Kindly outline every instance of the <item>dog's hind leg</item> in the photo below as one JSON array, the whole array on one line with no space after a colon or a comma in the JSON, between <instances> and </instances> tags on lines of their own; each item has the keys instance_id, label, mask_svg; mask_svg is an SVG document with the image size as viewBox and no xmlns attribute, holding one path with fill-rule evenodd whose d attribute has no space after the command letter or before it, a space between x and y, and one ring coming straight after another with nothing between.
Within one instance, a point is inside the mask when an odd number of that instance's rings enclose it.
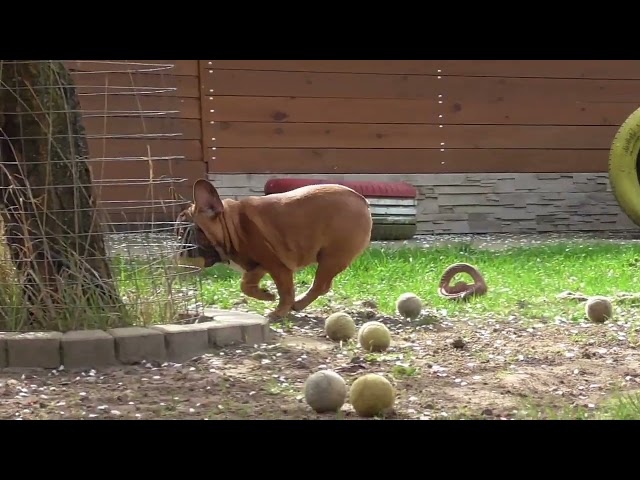
<instances>
[{"instance_id":1,"label":"dog's hind leg","mask_svg":"<svg viewBox=\"0 0 640 480\"><path fill-rule=\"evenodd\" d=\"M275 294L259 286L260 282L267 272L261 267L259 266L251 270L243 273L241 283L241 291L246 295L250 297L265 301L274 301L276 298Z\"/></svg>"},{"instance_id":2,"label":"dog's hind leg","mask_svg":"<svg viewBox=\"0 0 640 480\"><path fill-rule=\"evenodd\" d=\"M337 263L331 259L327 258L319 261L314 280L312 286L303 294L296 299L292 308L296 311L301 311L314 301L320 296L327 294L331 289L334 278L340 273L346 269L349 265L344 263Z\"/></svg>"},{"instance_id":3,"label":"dog's hind leg","mask_svg":"<svg viewBox=\"0 0 640 480\"><path fill-rule=\"evenodd\" d=\"M281 318L285 316L290 312L295 299L295 290L293 272L283 267L278 267L280 268L270 270L269 272L277 287L279 298L279 302L275 310L267 316L272 320Z\"/></svg>"}]
</instances>

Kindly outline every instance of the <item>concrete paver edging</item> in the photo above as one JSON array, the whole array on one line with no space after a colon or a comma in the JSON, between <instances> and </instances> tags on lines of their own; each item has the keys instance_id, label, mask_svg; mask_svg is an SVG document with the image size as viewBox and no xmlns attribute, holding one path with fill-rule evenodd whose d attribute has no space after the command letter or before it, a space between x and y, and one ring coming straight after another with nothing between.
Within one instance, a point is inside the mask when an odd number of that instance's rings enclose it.
<instances>
[{"instance_id":1,"label":"concrete paver edging","mask_svg":"<svg viewBox=\"0 0 640 480\"><path fill-rule=\"evenodd\" d=\"M63 367L67 369L84 368L94 368L133 364L145 361L171 362L182 362L199 355L210 352L216 348L237 344L258 344L267 343L271 340L268 320L264 317L250 313L210 309L206 309L197 323L153 325L148 327L128 327L103 330L87 330L64 332L47 331L25 332L0 332L0 371L6 369L51 369Z\"/></svg>"}]
</instances>

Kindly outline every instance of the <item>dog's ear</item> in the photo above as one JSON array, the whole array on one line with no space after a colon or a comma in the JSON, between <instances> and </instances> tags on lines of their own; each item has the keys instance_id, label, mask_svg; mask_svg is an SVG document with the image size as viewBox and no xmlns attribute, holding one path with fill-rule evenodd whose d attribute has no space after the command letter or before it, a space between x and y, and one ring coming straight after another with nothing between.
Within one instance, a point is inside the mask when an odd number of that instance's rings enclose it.
<instances>
[{"instance_id":1,"label":"dog's ear","mask_svg":"<svg viewBox=\"0 0 640 480\"><path fill-rule=\"evenodd\" d=\"M223 204L215 187L208 181L204 179L199 179L194 183L193 190L193 196L196 212L200 212L212 215L218 214L222 212L224 208Z\"/></svg>"}]
</instances>

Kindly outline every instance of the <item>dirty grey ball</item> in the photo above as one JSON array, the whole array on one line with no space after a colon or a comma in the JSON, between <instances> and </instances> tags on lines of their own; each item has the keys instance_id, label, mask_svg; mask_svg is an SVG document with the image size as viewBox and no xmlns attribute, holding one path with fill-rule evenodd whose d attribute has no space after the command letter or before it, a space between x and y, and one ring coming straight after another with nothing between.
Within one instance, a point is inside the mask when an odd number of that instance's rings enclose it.
<instances>
[{"instance_id":1,"label":"dirty grey ball","mask_svg":"<svg viewBox=\"0 0 640 480\"><path fill-rule=\"evenodd\" d=\"M305 383L304 390L305 399L307 403L312 409L318 413L322 413L331 411L334 412L341 408L346 401L347 395L347 389L345 381L340 375L333 371L329 370L321 370L310 375Z\"/></svg>"},{"instance_id":2,"label":"dirty grey ball","mask_svg":"<svg viewBox=\"0 0 640 480\"><path fill-rule=\"evenodd\" d=\"M412 320L416 319L420 315L422 308L422 302L420 298L416 295L410 292L408 292L399 296L396 302L396 310L402 317L411 319Z\"/></svg>"},{"instance_id":3,"label":"dirty grey ball","mask_svg":"<svg viewBox=\"0 0 640 480\"><path fill-rule=\"evenodd\" d=\"M608 298L601 296L595 296L588 299L585 306L585 313L588 319L597 323L602 323L612 318L613 314L612 302Z\"/></svg>"}]
</instances>

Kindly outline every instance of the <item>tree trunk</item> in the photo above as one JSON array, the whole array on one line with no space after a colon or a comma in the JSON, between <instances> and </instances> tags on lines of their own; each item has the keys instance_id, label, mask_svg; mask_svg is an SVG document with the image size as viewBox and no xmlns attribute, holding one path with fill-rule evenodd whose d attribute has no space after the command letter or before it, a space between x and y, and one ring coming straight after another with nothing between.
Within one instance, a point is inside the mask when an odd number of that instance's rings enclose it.
<instances>
[{"instance_id":1,"label":"tree trunk","mask_svg":"<svg viewBox=\"0 0 640 480\"><path fill-rule=\"evenodd\" d=\"M124 313L108 261L92 186L91 172L86 161L89 152L77 94L69 72L61 61L22 61L0 60L0 157L1 177L7 243L22 285L24 306L39 327L50 329L66 320L78 321L78 315L108 315L111 325L120 323L119 316Z\"/></svg>"}]
</instances>

